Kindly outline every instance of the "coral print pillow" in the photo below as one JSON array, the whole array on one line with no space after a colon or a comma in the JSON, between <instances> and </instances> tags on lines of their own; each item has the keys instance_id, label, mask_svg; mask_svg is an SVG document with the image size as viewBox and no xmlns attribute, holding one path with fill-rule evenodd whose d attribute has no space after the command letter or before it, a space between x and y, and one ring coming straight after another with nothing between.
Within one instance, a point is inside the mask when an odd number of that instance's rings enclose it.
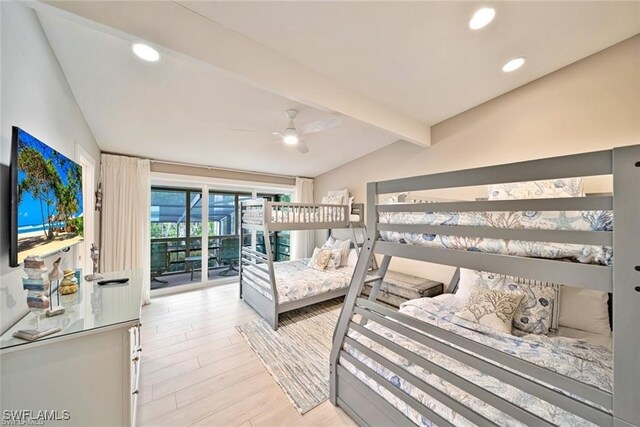
<instances>
[{"instance_id":1,"label":"coral print pillow","mask_svg":"<svg viewBox=\"0 0 640 427\"><path fill-rule=\"evenodd\" d=\"M324 271L329 263L331 259L331 249L321 249L316 247L311 258L308 263L308 267L315 269L319 271Z\"/></svg>"},{"instance_id":2,"label":"coral print pillow","mask_svg":"<svg viewBox=\"0 0 640 427\"><path fill-rule=\"evenodd\" d=\"M524 295L514 293L474 287L464 307L459 311L455 313L456 316L468 321L482 325L507 334L511 334L513 317Z\"/></svg>"},{"instance_id":3,"label":"coral print pillow","mask_svg":"<svg viewBox=\"0 0 640 427\"><path fill-rule=\"evenodd\" d=\"M525 182L488 185L488 200L517 199L544 198L573 197L584 197L584 187L583 178L570 178L566 179L545 180Z\"/></svg>"},{"instance_id":4,"label":"coral print pillow","mask_svg":"<svg viewBox=\"0 0 640 427\"><path fill-rule=\"evenodd\" d=\"M461 269L459 286L456 295L462 298L466 298L470 295L472 287L478 287L492 290L496 290L523 295L523 299L513 318L513 326L522 331L533 334L548 334L551 329L557 328L556 304L558 304L559 285L528 283L524 280L493 273L466 269Z\"/></svg>"}]
</instances>

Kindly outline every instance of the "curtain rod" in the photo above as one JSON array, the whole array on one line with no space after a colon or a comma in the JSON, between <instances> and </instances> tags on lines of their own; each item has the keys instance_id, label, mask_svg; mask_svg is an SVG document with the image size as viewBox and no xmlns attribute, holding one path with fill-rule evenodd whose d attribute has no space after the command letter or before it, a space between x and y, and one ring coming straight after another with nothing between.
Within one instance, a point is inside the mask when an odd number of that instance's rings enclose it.
<instances>
[{"instance_id":1,"label":"curtain rod","mask_svg":"<svg viewBox=\"0 0 640 427\"><path fill-rule=\"evenodd\" d=\"M189 167L211 170L218 170L228 172L241 173L253 175L269 176L272 177L293 179L297 178L296 176L277 174L243 170L227 168L212 166L189 163L184 162L180 162L161 160L150 158L146 158L152 163L156 163ZM110 154L123 156L127 157L131 157L142 158L138 156L131 156L112 152L102 151L103 154ZM307 177L299 177L301 178L312 179Z\"/></svg>"}]
</instances>

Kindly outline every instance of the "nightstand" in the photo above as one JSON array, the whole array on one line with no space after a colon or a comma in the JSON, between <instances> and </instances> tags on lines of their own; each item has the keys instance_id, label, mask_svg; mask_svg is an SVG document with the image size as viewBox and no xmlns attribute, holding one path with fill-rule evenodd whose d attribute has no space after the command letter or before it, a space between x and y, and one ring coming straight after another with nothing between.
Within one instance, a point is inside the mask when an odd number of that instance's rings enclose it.
<instances>
[{"instance_id":1,"label":"nightstand","mask_svg":"<svg viewBox=\"0 0 640 427\"><path fill-rule=\"evenodd\" d=\"M434 281L394 271L387 271L379 292L377 298L377 302L382 302L393 307L398 308L402 303L412 299L437 296L443 293L444 286L442 282ZM361 294L368 297L372 289L371 283L366 283ZM372 271L369 276L374 276L377 271Z\"/></svg>"}]
</instances>

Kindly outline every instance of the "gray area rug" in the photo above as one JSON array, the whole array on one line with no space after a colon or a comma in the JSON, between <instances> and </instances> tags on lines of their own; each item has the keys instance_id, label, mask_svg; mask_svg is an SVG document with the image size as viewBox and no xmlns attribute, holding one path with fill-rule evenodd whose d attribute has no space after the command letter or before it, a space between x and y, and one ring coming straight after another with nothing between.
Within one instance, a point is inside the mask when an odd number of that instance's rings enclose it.
<instances>
[{"instance_id":1,"label":"gray area rug","mask_svg":"<svg viewBox=\"0 0 640 427\"><path fill-rule=\"evenodd\" d=\"M304 414L329 398L329 357L333 332L342 306L342 298L317 304L280 315L279 329L275 332L262 318L237 327L256 354L299 412Z\"/></svg>"}]
</instances>

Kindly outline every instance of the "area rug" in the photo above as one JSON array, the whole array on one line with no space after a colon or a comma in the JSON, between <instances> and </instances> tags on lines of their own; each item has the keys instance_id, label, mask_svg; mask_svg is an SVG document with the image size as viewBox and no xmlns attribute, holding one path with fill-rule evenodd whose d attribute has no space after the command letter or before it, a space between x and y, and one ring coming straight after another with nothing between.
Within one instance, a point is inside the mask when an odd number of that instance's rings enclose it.
<instances>
[{"instance_id":1,"label":"area rug","mask_svg":"<svg viewBox=\"0 0 640 427\"><path fill-rule=\"evenodd\" d=\"M278 330L274 332L267 322L261 319L237 327L266 368L283 390L296 409L303 415L329 398L329 358L333 333L342 304L342 299L337 299L281 314Z\"/></svg>"}]
</instances>

